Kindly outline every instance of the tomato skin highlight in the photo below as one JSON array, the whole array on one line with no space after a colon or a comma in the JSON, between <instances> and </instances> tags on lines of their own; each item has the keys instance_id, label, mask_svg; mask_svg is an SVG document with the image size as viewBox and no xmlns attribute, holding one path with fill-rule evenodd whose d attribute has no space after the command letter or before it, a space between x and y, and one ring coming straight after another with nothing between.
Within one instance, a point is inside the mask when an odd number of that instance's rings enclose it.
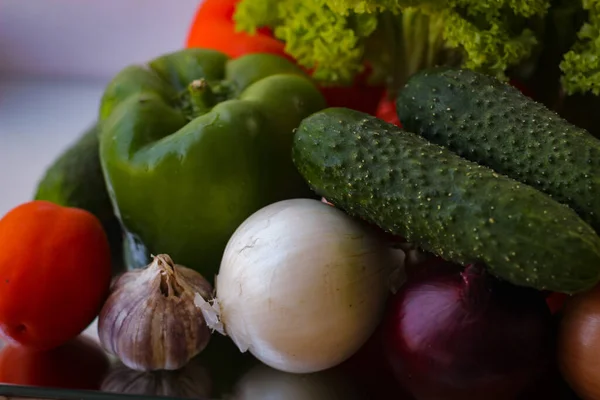
<instances>
[{"instance_id":1,"label":"tomato skin highlight","mask_svg":"<svg viewBox=\"0 0 600 400\"><path fill-rule=\"evenodd\" d=\"M33 201L19 205L8 212L0 221L0 242L2 246L0 253L0 332L7 341L40 350L47 350L60 346L80 334L96 317L107 295L111 278L111 264L109 242L100 222L94 215L84 210L60 206L46 201Z\"/></svg>"},{"instance_id":2,"label":"tomato skin highlight","mask_svg":"<svg viewBox=\"0 0 600 400\"><path fill-rule=\"evenodd\" d=\"M105 353L98 345L88 338L81 336L59 347L46 351L40 351L17 345L10 345L3 347L0 351L0 383L31 386L87 390L99 390L103 379L110 367L110 361Z\"/></svg>"}]
</instances>

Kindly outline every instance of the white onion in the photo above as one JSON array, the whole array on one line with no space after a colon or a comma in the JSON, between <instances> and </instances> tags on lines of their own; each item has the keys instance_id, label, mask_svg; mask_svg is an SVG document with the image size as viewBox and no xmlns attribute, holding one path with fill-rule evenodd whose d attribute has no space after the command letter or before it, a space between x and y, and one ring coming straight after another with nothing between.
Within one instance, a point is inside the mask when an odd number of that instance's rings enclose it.
<instances>
[{"instance_id":1,"label":"white onion","mask_svg":"<svg viewBox=\"0 0 600 400\"><path fill-rule=\"evenodd\" d=\"M335 208L316 200L304 199L292 199L269 205L250 216L233 234L225 250L216 283L216 308L224 331L242 351L248 350L262 362L278 370L294 373L308 373L327 369L343 362L358 350L373 332L381 319L390 286L390 280L395 267L400 268L397 256L372 229Z\"/></svg>"}]
</instances>

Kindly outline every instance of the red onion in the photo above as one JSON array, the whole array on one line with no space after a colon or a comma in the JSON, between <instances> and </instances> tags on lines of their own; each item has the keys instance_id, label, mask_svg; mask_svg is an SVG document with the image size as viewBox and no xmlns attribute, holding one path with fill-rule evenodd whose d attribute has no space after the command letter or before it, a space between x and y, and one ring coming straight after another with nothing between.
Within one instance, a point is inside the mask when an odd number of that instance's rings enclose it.
<instances>
[{"instance_id":1,"label":"red onion","mask_svg":"<svg viewBox=\"0 0 600 400\"><path fill-rule=\"evenodd\" d=\"M383 325L384 333L383 343L397 379L418 400L467 400L471 399L502 400L515 399L542 374L548 371L553 359L554 329L552 318L542 293L528 288L515 286L490 276L482 266L470 265L465 268L439 260L433 260L418 271L414 271L400 290L391 299Z\"/></svg>"}]
</instances>

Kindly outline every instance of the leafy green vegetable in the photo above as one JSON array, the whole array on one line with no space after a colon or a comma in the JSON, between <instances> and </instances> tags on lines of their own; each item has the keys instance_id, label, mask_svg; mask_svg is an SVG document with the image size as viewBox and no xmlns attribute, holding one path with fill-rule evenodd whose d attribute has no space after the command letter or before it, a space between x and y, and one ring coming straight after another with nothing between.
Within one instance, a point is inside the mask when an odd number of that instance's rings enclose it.
<instances>
[{"instance_id":1,"label":"leafy green vegetable","mask_svg":"<svg viewBox=\"0 0 600 400\"><path fill-rule=\"evenodd\" d=\"M267 26L273 29L275 36L286 43L286 52L296 58L301 65L312 70L315 78L322 84L351 84L356 76L362 72L366 63L374 70L371 83L386 84L391 89L398 89L410 75L419 70L441 64L462 66L505 79L512 73L526 71L526 75L546 74L546 69L556 69L561 75L555 79L561 82L566 94L585 93L600 95L600 0L250 0L241 0L234 16L237 28L251 33L260 27ZM539 62L539 54L554 56L552 65ZM552 40L548 40L548 30L559 35ZM583 13L583 21L568 19L575 15L579 18ZM562 47L574 37L576 42Z\"/></svg>"},{"instance_id":2,"label":"leafy green vegetable","mask_svg":"<svg viewBox=\"0 0 600 400\"><path fill-rule=\"evenodd\" d=\"M367 39L383 30L386 34L384 40L389 44L387 53L379 63L387 63L388 74L397 78L393 80L398 86L417 69L428 67L445 61L448 54L452 60L460 60L467 67L488 72L502 78L509 67L518 63L530 54L537 41L532 31L526 28L524 22L526 18L544 14L549 6L548 0L323 0L242 0L236 10L235 19L239 29L254 32L258 27L267 26L274 28L275 36L285 41L287 52L296 58L301 65L314 69L314 77L323 83L348 84L360 72L374 42ZM448 47L455 50L447 54Z\"/></svg>"},{"instance_id":3,"label":"leafy green vegetable","mask_svg":"<svg viewBox=\"0 0 600 400\"><path fill-rule=\"evenodd\" d=\"M401 11L403 7L409 7L426 3L439 3L439 0L428 1L414 0L316 0L320 3L328 6L335 12L344 15L352 11L358 13L371 13L385 11L397 12Z\"/></svg>"},{"instance_id":4,"label":"leafy green vegetable","mask_svg":"<svg viewBox=\"0 0 600 400\"><path fill-rule=\"evenodd\" d=\"M352 14L345 16L337 13L315 1L305 0L253 0L239 2L234 18L239 29L252 33L263 26L273 27L275 36L286 42L286 52L294 56L300 65L314 70L313 75L316 80L327 82L348 82L363 69L364 39L370 36L377 26L377 16L373 14Z\"/></svg>"},{"instance_id":5,"label":"leafy green vegetable","mask_svg":"<svg viewBox=\"0 0 600 400\"><path fill-rule=\"evenodd\" d=\"M570 51L566 53L560 67L564 74L562 81L563 86L568 94L591 92L595 95L600 95L600 0L583 0L582 4L584 9L589 12L589 20L581 28L578 35L579 40Z\"/></svg>"}]
</instances>

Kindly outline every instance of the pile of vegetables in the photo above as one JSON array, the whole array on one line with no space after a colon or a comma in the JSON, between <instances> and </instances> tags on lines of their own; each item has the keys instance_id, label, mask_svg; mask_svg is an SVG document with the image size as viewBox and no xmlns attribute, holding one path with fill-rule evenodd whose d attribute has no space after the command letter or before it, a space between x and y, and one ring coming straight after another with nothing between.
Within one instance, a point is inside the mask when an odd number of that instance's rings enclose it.
<instances>
[{"instance_id":1,"label":"pile of vegetables","mask_svg":"<svg viewBox=\"0 0 600 400\"><path fill-rule=\"evenodd\" d=\"M315 399L330 396L425 400L598 399L600 371L594 359L600 338L597 328L600 280L600 143L592 115L584 115L600 96L597 48L600 3L590 0L449 0L374 1L367 0L204 0L195 16L185 48L121 70L105 88L94 127L56 161L41 181L34 200L21 204L0 219L0 286L0 334L10 344L0 351L0 382L66 386L64 375L43 381L26 366L11 371L12 360L20 356L51 371L61 360L89 351L98 375L76 378L84 387L140 395L263 397L274 395ZM100 349L81 344L79 335L97 317L100 346L117 361L111 364ZM210 368L228 370L232 364L240 365L239 377L222 384Z\"/></svg>"},{"instance_id":2,"label":"pile of vegetables","mask_svg":"<svg viewBox=\"0 0 600 400\"><path fill-rule=\"evenodd\" d=\"M285 42L285 51L302 65L313 70L316 80L334 84L351 82L369 64L378 73L379 81L396 89L417 70L441 64L451 63L506 78L511 72L535 63L539 53L550 47L564 44L566 49L557 63L562 72L562 83L566 93L587 92L599 93L597 70L598 4L595 0L571 1L567 2L546 0L502 1L457 0L446 1L428 0L409 1L351 0L274 1L242 0L233 16L237 29L253 34L259 28L269 27L273 32L275 37ZM559 29L563 43L545 42L545 33ZM539 72L535 68L528 68L527 77ZM582 20L578 25L575 18Z\"/></svg>"},{"instance_id":3,"label":"pile of vegetables","mask_svg":"<svg viewBox=\"0 0 600 400\"><path fill-rule=\"evenodd\" d=\"M588 114L595 109L600 94L597 47L600 24L597 0L526 0L520 1L456 0L447 1L431 0L390 1L384 0L204 0L196 15L186 43L188 47L211 48L238 55L254 52L267 52L279 54L294 60L312 74L321 87L331 107L342 106L380 116L391 122L397 122L397 117L388 111L398 91L414 72L440 65L469 68L506 80L574 123L600 136L595 117Z\"/></svg>"}]
</instances>

